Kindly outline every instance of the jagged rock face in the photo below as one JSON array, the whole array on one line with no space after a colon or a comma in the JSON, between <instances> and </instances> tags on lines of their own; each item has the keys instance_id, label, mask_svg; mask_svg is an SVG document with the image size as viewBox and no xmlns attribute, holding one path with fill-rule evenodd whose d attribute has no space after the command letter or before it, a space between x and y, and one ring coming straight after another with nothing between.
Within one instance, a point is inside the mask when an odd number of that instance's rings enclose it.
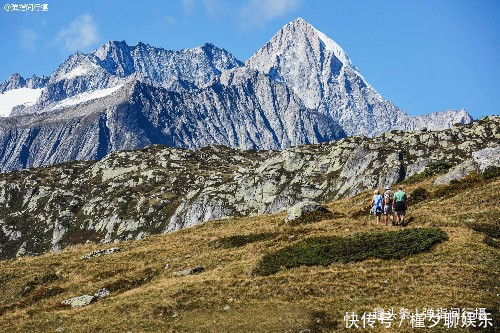
<instances>
[{"instance_id":1,"label":"jagged rock face","mask_svg":"<svg viewBox=\"0 0 500 333\"><path fill-rule=\"evenodd\" d=\"M495 147L490 147L477 151L473 153L473 157L474 161L477 165L480 172L484 172L487 168L492 167L498 167L500 164L500 145Z\"/></svg>"},{"instance_id":2,"label":"jagged rock face","mask_svg":"<svg viewBox=\"0 0 500 333\"><path fill-rule=\"evenodd\" d=\"M445 129L456 123L469 123L472 119L464 110L458 111L449 110L443 113L435 113L429 116L417 117L410 116L382 97L364 78L354 66L344 50L336 43L305 21L300 18L284 26L272 39L250 58L246 62L246 66L264 72L279 81L285 82L304 102L307 107L318 110L338 121L348 135L361 135L372 136L394 129L410 130L426 127L433 130Z\"/></svg>"},{"instance_id":3,"label":"jagged rock face","mask_svg":"<svg viewBox=\"0 0 500 333\"><path fill-rule=\"evenodd\" d=\"M276 149L295 145L328 141L346 136L341 128L331 119L317 112L305 108L300 100L285 85L273 83L267 76L249 70L240 69L224 74L219 81L195 92L174 92L137 82L129 83L112 95L57 112L8 118L0 124L0 170L5 171L52 164L75 160L86 160L101 159L109 152L126 149L142 148L151 144L163 144L176 147L193 148L216 144L249 149Z\"/></svg>"},{"instance_id":4,"label":"jagged rock face","mask_svg":"<svg viewBox=\"0 0 500 333\"><path fill-rule=\"evenodd\" d=\"M282 210L304 200L325 201L356 194L367 189L382 188L422 170L429 162L447 160L462 161L471 160L475 151L497 147L500 139L500 117L490 117L467 125L457 125L445 131L436 132L422 131L407 132L393 131L371 139L356 137L315 145L304 145L277 151L244 151L221 146L213 146L195 150L152 146L143 150L113 152L100 161L73 162L55 166L0 174L0 259L59 250L67 246L87 241L104 242L125 239L138 239L153 233L168 232L196 225L210 220L228 217L270 213Z\"/></svg>"},{"instance_id":5,"label":"jagged rock face","mask_svg":"<svg viewBox=\"0 0 500 333\"><path fill-rule=\"evenodd\" d=\"M135 46L130 46L123 42L112 41L105 44L94 52L87 54L78 52L70 57L54 71L47 86L35 106L17 112L17 114L50 111L54 103L82 93L113 87L123 83L138 80L142 82L175 91L183 91L195 89L208 83L224 70L242 66L241 62L224 49L217 48L211 44L206 44L200 47L178 51L167 50L140 43Z\"/></svg>"},{"instance_id":6,"label":"jagged rock face","mask_svg":"<svg viewBox=\"0 0 500 333\"><path fill-rule=\"evenodd\" d=\"M0 93L4 93L5 91L22 88L30 88L32 89L43 88L48 84L49 78L45 76L39 77L35 75L28 79L24 79L20 74L16 73L9 77L5 82L0 83Z\"/></svg>"}]
</instances>

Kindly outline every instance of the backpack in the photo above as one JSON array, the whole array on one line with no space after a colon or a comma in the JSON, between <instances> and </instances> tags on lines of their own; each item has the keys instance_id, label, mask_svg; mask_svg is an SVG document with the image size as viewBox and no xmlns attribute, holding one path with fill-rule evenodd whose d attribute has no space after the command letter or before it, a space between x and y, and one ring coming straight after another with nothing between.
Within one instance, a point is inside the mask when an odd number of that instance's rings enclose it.
<instances>
[{"instance_id":1,"label":"backpack","mask_svg":"<svg viewBox=\"0 0 500 333\"><path fill-rule=\"evenodd\" d=\"M385 204L391 204L393 202L394 198L394 192L390 190L389 190L385 192L384 195Z\"/></svg>"}]
</instances>

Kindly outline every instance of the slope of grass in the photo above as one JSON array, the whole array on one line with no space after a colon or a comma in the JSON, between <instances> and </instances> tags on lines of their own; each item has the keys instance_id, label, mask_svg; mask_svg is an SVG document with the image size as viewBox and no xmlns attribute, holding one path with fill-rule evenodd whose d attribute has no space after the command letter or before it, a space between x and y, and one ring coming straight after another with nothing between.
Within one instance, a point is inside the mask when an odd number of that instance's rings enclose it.
<instances>
[{"instance_id":1,"label":"slope of grass","mask_svg":"<svg viewBox=\"0 0 500 333\"><path fill-rule=\"evenodd\" d=\"M458 187L441 198L433 194L440 188L432 186L433 177L405 186L405 192L411 193L418 188L425 188L430 194L425 201L410 204L408 212L409 224L403 231L408 234L419 233L420 228L439 228L448 235L448 241L436 244L428 251L386 260L372 257L362 261L334 262L328 265L302 266L281 270L269 276L257 276L252 273L264 256L312 238L353 239L355 234L388 234L400 229L375 223L363 208L369 203L371 195L369 191L352 198L327 203L327 209L345 213L344 217L293 226L282 223L285 213L216 221L170 234L152 236L139 241L126 241L118 244L124 251L83 261L81 256L98 249L117 245L89 244L71 247L63 252L0 262L0 332L165 332L298 332L305 329L314 332L345 331L344 316L346 312L360 313L378 308L411 309L427 307L450 307L499 309L500 250L483 242L484 230L476 231L469 227L468 223L493 223L497 217L494 212L500 205L498 177ZM72 309L60 306L61 301L70 297L94 293L101 287L108 287L112 294L87 307ZM205 272L193 276L175 277L172 272L203 265ZM400 329L383 329L379 326L370 331L410 331L411 325ZM274 234L269 238L258 235Z\"/></svg>"}]
</instances>

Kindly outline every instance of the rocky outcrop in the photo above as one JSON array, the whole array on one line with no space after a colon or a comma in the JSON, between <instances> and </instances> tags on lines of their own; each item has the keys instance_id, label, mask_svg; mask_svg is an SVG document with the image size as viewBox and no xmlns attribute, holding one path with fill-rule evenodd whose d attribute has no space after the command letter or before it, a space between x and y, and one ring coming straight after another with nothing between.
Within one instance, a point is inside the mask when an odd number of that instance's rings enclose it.
<instances>
[{"instance_id":1,"label":"rocky outcrop","mask_svg":"<svg viewBox=\"0 0 500 333\"><path fill-rule=\"evenodd\" d=\"M142 150L113 152L100 161L74 162L54 166L0 174L0 258L11 258L28 254L38 254L89 241L109 243L117 240L138 239L151 234L173 231L203 223L208 220L277 212L305 200L322 202L355 195L365 190L393 184L423 170L428 163L436 161L451 161L459 163L472 159L473 153L496 146L500 138L500 117L489 117L468 125L457 125L448 130L433 132L423 130L410 132L392 131L373 138L353 137L316 145L303 145L278 151L247 151L221 146L212 146L194 150L190 150L154 145Z\"/></svg>"},{"instance_id":2,"label":"rocky outcrop","mask_svg":"<svg viewBox=\"0 0 500 333\"><path fill-rule=\"evenodd\" d=\"M445 174L439 177L434 181L434 185L444 185L449 184L453 180L457 180L462 179L471 173L477 170L476 164L471 160L467 160L453 167Z\"/></svg>"},{"instance_id":3,"label":"rocky outcrop","mask_svg":"<svg viewBox=\"0 0 500 333\"><path fill-rule=\"evenodd\" d=\"M83 296L79 296L68 299L60 303L63 305L73 307L83 307L91 304L97 301L97 297L92 295L81 295Z\"/></svg>"},{"instance_id":4,"label":"rocky outcrop","mask_svg":"<svg viewBox=\"0 0 500 333\"><path fill-rule=\"evenodd\" d=\"M118 247L114 247L116 248L112 248L106 249L96 250L86 255L82 256L81 260L82 259L90 259L94 257L98 257L104 255L106 255L122 251L122 249ZM59 242L58 240L57 243Z\"/></svg>"},{"instance_id":5,"label":"rocky outcrop","mask_svg":"<svg viewBox=\"0 0 500 333\"><path fill-rule=\"evenodd\" d=\"M100 288L94 295L95 297L100 298L104 298L109 296L110 295L110 291L105 288Z\"/></svg>"},{"instance_id":6,"label":"rocky outcrop","mask_svg":"<svg viewBox=\"0 0 500 333\"><path fill-rule=\"evenodd\" d=\"M500 146L496 146L494 147L490 147L482 149L473 153L472 155L473 159L476 164L479 171L484 172L487 168L492 167L500 167Z\"/></svg>"},{"instance_id":7,"label":"rocky outcrop","mask_svg":"<svg viewBox=\"0 0 500 333\"><path fill-rule=\"evenodd\" d=\"M296 220L304 217L310 214L320 213L321 214L326 214L331 213L330 211L320 204L311 200L307 200L298 203L287 209L287 214L284 220L286 222L292 222Z\"/></svg>"},{"instance_id":8,"label":"rocky outcrop","mask_svg":"<svg viewBox=\"0 0 500 333\"><path fill-rule=\"evenodd\" d=\"M204 267L200 266L199 266L192 268L183 270L181 271L176 271L171 274L174 276L185 276L198 274L203 272L204 271Z\"/></svg>"}]
</instances>

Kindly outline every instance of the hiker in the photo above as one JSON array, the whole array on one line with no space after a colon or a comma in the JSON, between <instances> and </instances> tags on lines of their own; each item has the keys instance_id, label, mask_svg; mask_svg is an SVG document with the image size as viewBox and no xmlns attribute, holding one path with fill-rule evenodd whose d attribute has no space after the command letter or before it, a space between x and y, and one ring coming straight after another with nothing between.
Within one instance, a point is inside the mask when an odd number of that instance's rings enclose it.
<instances>
[{"instance_id":1,"label":"hiker","mask_svg":"<svg viewBox=\"0 0 500 333\"><path fill-rule=\"evenodd\" d=\"M398 191L394 193L393 208L396 213L397 217L397 221L396 225L401 227L404 223L404 218L406 213L407 205L407 196L405 192L403 191L401 186L398 186Z\"/></svg>"},{"instance_id":2,"label":"hiker","mask_svg":"<svg viewBox=\"0 0 500 333\"><path fill-rule=\"evenodd\" d=\"M370 212L376 216L376 222L378 225L380 221L380 217L382 214L382 195L380 195L380 191L378 190L379 189L375 190L370 204L372 208Z\"/></svg>"},{"instance_id":3,"label":"hiker","mask_svg":"<svg viewBox=\"0 0 500 333\"><path fill-rule=\"evenodd\" d=\"M393 203L394 197L394 193L390 188L390 186L385 186L385 191L383 195L383 210L385 225L388 225L389 217L390 215L391 224L394 225Z\"/></svg>"}]
</instances>

